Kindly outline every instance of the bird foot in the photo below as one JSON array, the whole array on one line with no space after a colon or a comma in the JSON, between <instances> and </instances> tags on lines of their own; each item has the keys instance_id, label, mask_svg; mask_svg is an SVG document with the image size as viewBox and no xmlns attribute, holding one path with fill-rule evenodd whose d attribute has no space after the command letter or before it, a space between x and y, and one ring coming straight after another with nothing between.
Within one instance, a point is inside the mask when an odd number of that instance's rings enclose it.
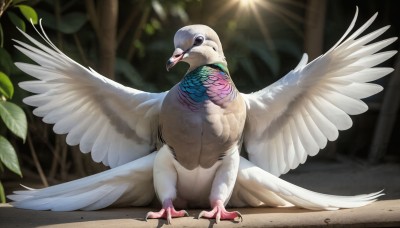
<instances>
[{"instance_id":1,"label":"bird foot","mask_svg":"<svg viewBox=\"0 0 400 228\"><path fill-rule=\"evenodd\" d=\"M163 208L158 212L151 212L153 211L148 212L145 219L146 219L147 222L147 219L160 219L162 218L167 220L167 224L171 224L172 218L182 217L189 216L187 211L184 210L176 211L174 207L173 208L172 200L166 200L163 204Z\"/></svg>"},{"instance_id":2,"label":"bird foot","mask_svg":"<svg viewBox=\"0 0 400 228\"><path fill-rule=\"evenodd\" d=\"M201 219L199 218L215 219L217 224L218 223L221 221L219 220L234 220L237 218L239 218L242 223L243 219L243 218L241 214L237 211L230 212L226 211L225 207L221 200L217 200L214 207L211 211L203 211L200 213L198 218Z\"/></svg>"}]
</instances>

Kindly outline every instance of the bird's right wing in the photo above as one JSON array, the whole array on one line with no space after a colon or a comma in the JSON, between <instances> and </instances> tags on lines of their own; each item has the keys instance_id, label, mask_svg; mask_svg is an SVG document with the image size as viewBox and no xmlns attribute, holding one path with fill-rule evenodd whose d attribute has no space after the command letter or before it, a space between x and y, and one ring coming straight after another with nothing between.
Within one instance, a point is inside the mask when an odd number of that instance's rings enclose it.
<instances>
[{"instance_id":1,"label":"bird's right wing","mask_svg":"<svg viewBox=\"0 0 400 228\"><path fill-rule=\"evenodd\" d=\"M373 202L380 196L383 195L382 191L368 194L352 196L341 196L324 194L311 191L295 185L279 178L260 168L251 162L242 157L241 158L237 180L230 200L228 205L235 207L254 206L252 207L263 206L296 206L313 210L336 210L342 208L353 208L363 206Z\"/></svg>"},{"instance_id":2,"label":"bird's right wing","mask_svg":"<svg viewBox=\"0 0 400 228\"><path fill-rule=\"evenodd\" d=\"M50 40L41 26L42 33L36 31L49 46L45 46L27 34L21 31L22 34L34 44L33 46L23 42L15 40L15 47L38 64L16 63L17 68L39 80L20 82L19 86L25 90L38 94L23 99L26 104L37 107L33 112L37 116L42 117L45 123L54 124L53 131L58 134L68 134L66 140L69 145L80 145L80 150L84 153L90 152L94 161L101 162L113 168L129 162L148 154L155 148L158 118L162 102L166 93L150 93L126 87L106 78L93 70L85 68L61 52Z\"/></svg>"},{"instance_id":3,"label":"bird's right wing","mask_svg":"<svg viewBox=\"0 0 400 228\"><path fill-rule=\"evenodd\" d=\"M109 170L90 176L42 189L30 189L22 191L15 191L13 195L6 196L15 202L10 203L15 207L36 210L68 211L79 210L96 210L111 206L144 206L149 204L153 199L155 195L153 184L153 165L156 151L146 156L136 160Z\"/></svg>"}]
</instances>

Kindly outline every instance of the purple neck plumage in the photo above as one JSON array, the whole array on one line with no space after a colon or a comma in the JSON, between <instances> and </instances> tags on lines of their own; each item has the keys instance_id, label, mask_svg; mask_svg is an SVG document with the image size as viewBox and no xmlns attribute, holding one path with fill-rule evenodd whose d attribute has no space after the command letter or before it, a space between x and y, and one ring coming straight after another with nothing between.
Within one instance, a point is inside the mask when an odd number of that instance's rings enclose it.
<instances>
[{"instance_id":1,"label":"purple neck plumage","mask_svg":"<svg viewBox=\"0 0 400 228\"><path fill-rule=\"evenodd\" d=\"M179 95L179 102L193 111L200 109L206 101L210 101L219 106L223 106L231 101L236 97L237 93L236 87L234 85L225 66L221 64L210 64L201 66L186 74L180 83L178 91Z\"/></svg>"}]
</instances>

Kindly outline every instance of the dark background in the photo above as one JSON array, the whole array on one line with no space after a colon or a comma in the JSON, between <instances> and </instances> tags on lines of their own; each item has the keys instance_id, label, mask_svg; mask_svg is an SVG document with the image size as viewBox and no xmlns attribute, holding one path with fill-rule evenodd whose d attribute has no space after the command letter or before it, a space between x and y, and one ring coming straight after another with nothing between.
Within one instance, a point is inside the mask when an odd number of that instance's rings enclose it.
<instances>
[{"instance_id":1,"label":"dark background","mask_svg":"<svg viewBox=\"0 0 400 228\"><path fill-rule=\"evenodd\" d=\"M304 52L309 53L312 59L327 50L338 41L350 23L358 5L359 11L356 29L368 20L376 11L380 13L375 22L364 34L389 24L393 26L379 39L400 35L399 1L379 0L302 0L264 0L252 1L254 5L247 7L239 0L160 0L156 1L138 0L110 1L76 0L68 1L45 0L43 1L27 1L37 12L50 39L66 54L83 65L92 67L101 73L125 85L147 91L159 92L167 90L180 80L187 69L187 65L180 63L170 72L165 71L165 63L174 50L173 37L176 30L185 25L199 23L209 25L218 33L222 42L230 71L238 89L243 92L257 91L277 80L296 66ZM29 94L16 86L19 81L31 80L21 72L15 71L11 78L16 90L12 101L22 106L26 112L28 119L28 138L33 142L31 146L7 133L7 137L14 145L18 154L24 180L6 170L0 177L8 191L19 183L33 182L31 186L43 187L46 183L53 184L81 177L106 169L100 164L92 162L90 156L80 153L78 147L70 147L65 144L65 136L54 135L50 126L42 123L40 119L32 115L32 108L24 105L21 100ZM377 82L387 88L392 88L392 94L384 96L387 90L365 100L370 109L367 113L353 117L354 125L351 129L341 133L337 142L329 143L327 148L319 154L318 158L333 162L344 159L348 159L370 164L395 163L400 160L399 143L399 124L397 111L399 95L395 78L399 77L398 70ZM6 17L1 17L1 23L9 38L5 40L5 47L10 53L14 61L29 61L13 48L11 38L24 40L15 28ZM397 55L381 65L396 67ZM385 50L399 50L398 41ZM26 32L37 38L33 29L28 24ZM34 162L32 154L36 154L40 162ZM43 170L42 178L37 174L40 166Z\"/></svg>"}]
</instances>

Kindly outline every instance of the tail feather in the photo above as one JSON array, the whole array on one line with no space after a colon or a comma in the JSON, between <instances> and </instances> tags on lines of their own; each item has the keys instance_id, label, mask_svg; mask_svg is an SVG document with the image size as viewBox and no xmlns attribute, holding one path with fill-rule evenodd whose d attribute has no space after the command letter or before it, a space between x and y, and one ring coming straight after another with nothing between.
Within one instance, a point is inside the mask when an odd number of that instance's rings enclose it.
<instances>
[{"instance_id":1,"label":"tail feather","mask_svg":"<svg viewBox=\"0 0 400 228\"><path fill-rule=\"evenodd\" d=\"M241 158L237 183L235 188L236 194L243 195L250 194L255 197L267 206L277 206L276 203L281 204L281 206L292 204L296 206L313 210L336 210L342 208L352 208L364 206L377 200L377 198L383 195L382 191L376 192L375 193L352 196L340 196L324 194L311 191L300 187L285 181L267 172L256 166L249 161L243 158ZM235 195L231 200L231 205L240 205L245 198L241 198ZM272 200L269 199L268 194L274 193ZM276 197L280 198L282 201L277 200ZM245 187L243 186L251 186L251 188ZM258 191L253 191L255 189Z\"/></svg>"}]
</instances>

